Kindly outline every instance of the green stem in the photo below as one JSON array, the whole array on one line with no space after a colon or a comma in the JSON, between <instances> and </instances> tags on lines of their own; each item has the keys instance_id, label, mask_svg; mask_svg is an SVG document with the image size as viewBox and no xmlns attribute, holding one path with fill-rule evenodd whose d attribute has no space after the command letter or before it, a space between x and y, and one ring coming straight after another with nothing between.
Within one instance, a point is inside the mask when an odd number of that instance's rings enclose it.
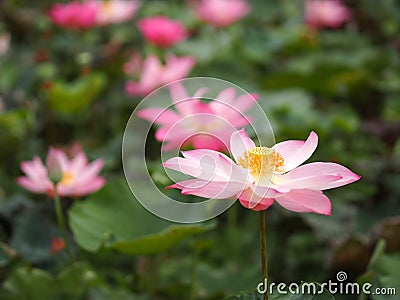
<instances>
[{"instance_id":1,"label":"green stem","mask_svg":"<svg viewBox=\"0 0 400 300\"><path fill-rule=\"evenodd\" d=\"M57 191L57 187L54 190L54 206L56 214L58 225L63 239L65 243L67 253L72 260L72 253L70 249L67 237L66 229L61 204L60 198Z\"/></svg>"},{"instance_id":2,"label":"green stem","mask_svg":"<svg viewBox=\"0 0 400 300\"><path fill-rule=\"evenodd\" d=\"M195 300L196 298L196 285L197 269L198 259L197 242L197 238L195 234L193 238L192 251L192 258L191 275L190 294L190 300Z\"/></svg>"},{"instance_id":3,"label":"green stem","mask_svg":"<svg viewBox=\"0 0 400 300\"><path fill-rule=\"evenodd\" d=\"M266 214L265 215L265 210L261 210L260 213L259 217L260 217L259 221L260 233L261 253L262 271L262 280L268 283L268 265L267 258L266 237L266 222L265 218ZM266 287L266 292L264 295L264 300L268 300L268 284Z\"/></svg>"},{"instance_id":4,"label":"green stem","mask_svg":"<svg viewBox=\"0 0 400 300\"><path fill-rule=\"evenodd\" d=\"M149 281L149 291L152 298L157 298L158 280L158 257L157 255L153 255L149 257L149 275L150 275L148 279Z\"/></svg>"}]
</instances>

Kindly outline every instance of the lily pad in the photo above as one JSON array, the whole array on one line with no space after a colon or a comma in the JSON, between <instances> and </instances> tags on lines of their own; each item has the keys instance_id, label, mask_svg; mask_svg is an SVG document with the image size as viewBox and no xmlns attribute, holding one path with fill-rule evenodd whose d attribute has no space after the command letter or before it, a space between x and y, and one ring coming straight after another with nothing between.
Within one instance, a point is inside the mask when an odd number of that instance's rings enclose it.
<instances>
[{"instance_id":1,"label":"lily pad","mask_svg":"<svg viewBox=\"0 0 400 300\"><path fill-rule=\"evenodd\" d=\"M369 295L362 294L360 299L368 299L369 296L374 300L381 300L386 299L391 300L398 299L398 295L396 295L400 289L400 255L397 253L389 254L385 254L386 243L382 238L377 244L375 251L370 262L366 273L359 278L359 282L372 284Z\"/></svg>"},{"instance_id":2,"label":"lily pad","mask_svg":"<svg viewBox=\"0 0 400 300\"><path fill-rule=\"evenodd\" d=\"M214 223L209 223L190 225L178 225L159 218L147 211L133 196L124 180L115 180L110 182L101 190L91 196L84 202L76 202L69 212L69 224L77 242L84 250L95 252L103 248L110 249L114 249L124 253L136 255L149 255L164 252L188 237L201 233L214 227Z\"/></svg>"},{"instance_id":3,"label":"lily pad","mask_svg":"<svg viewBox=\"0 0 400 300\"><path fill-rule=\"evenodd\" d=\"M50 247L51 249L50 241L52 236L54 236L54 227L46 216L46 211L39 207L25 211L13 219L15 219L14 228L10 243L11 247L16 250L18 254L31 263L37 263L45 261L51 258Z\"/></svg>"},{"instance_id":4,"label":"lily pad","mask_svg":"<svg viewBox=\"0 0 400 300\"><path fill-rule=\"evenodd\" d=\"M117 287L112 288L105 283L98 274L85 263L77 262L58 272L60 273L54 275L41 269L24 266L19 267L4 281L0 287L0 299L5 300L31 300L54 299L107 299L118 300L122 299L126 300L131 299L147 299L149 298L133 295L127 290ZM85 294L90 294L91 298L81 298Z\"/></svg>"}]
</instances>

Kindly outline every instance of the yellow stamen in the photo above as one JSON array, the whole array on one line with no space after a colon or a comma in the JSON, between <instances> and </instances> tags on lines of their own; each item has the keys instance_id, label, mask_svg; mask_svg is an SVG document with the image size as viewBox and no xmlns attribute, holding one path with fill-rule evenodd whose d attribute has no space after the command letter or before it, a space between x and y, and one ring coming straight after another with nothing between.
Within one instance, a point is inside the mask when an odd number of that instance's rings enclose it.
<instances>
[{"instance_id":1,"label":"yellow stamen","mask_svg":"<svg viewBox=\"0 0 400 300\"><path fill-rule=\"evenodd\" d=\"M70 185L68 184L72 183L74 176L70 172L66 172L62 174L64 175L63 176L60 182L60 184L66 185Z\"/></svg>"},{"instance_id":2,"label":"yellow stamen","mask_svg":"<svg viewBox=\"0 0 400 300\"><path fill-rule=\"evenodd\" d=\"M281 173L284 172L284 159L281 154L268 147L255 147L246 151L240 159L239 157L238 164L244 168L249 169L250 174L256 179L258 179L262 176L271 176L275 172Z\"/></svg>"}]
</instances>

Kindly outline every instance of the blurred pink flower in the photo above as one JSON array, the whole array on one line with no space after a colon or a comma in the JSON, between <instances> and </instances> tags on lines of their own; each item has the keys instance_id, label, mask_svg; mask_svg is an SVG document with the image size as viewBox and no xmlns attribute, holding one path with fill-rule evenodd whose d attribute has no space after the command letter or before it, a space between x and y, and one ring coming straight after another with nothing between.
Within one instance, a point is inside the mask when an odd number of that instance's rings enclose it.
<instances>
[{"instance_id":1,"label":"blurred pink flower","mask_svg":"<svg viewBox=\"0 0 400 300\"><path fill-rule=\"evenodd\" d=\"M161 126L156 132L156 139L161 142L166 142L162 149L164 151L178 149L183 145L191 143L195 149L204 148L223 151L228 149L229 141L231 134L238 128L245 126L249 123L250 119L244 115L253 105L258 97L258 95L252 94L244 94L237 97L236 92L234 88L228 88L220 92L215 99L207 103L203 102L199 99L207 92L206 88L199 89L193 96L189 96L183 86L180 82L175 82L170 87L171 97L176 110L159 108L147 108L139 111L138 116L151 122Z\"/></svg>"},{"instance_id":2,"label":"blurred pink flower","mask_svg":"<svg viewBox=\"0 0 400 300\"><path fill-rule=\"evenodd\" d=\"M136 0L110 0L106 1L96 0L86 0L88 1L79 2L75 1L63 4L62 3L54 4L49 11L49 16L52 22L62 27L70 29L84 29L116 23L124 22L132 18L136 12L140 4L140 2Z\"/></svg>"},{"instance_id":3,"label":"blurred pink flower","mask_svg":"<svg viewBox=\"0 0 400 300\"><path fill-rule=\"evenodd\" d=\"M167 55L165 59L165 65L155 56L153 55L148 56L144 61L136 54L124 65L124 72L128 75L139 76L139 81L128 80L125 85L125 89L128 94L132 96L144 96L151 92L155 89L167 83L187 77L196 62L192 56L178 57L171 55Z\"/></svg>"},{"instance_id":4,"label":"blurred pink flower","mask_svg":"<svg viewBox=\"0 0 400 300\"><path fill-rule=\"evenodd\" d=\"M180 21L175 21L163 16L156 16L148 18L142 19L138 22L138 26L142 34L146 40L150 43L155 45L159 47L169 47L187 38L188 35L185 28Z\"/></svg>"},{"instance_id":5,"label":"blurred pink flower","mask_svg":"<svg viewBox=\"0 0 400 300\"><path fill-rule=\"evenodd\" d=\"M140 6L140 2L135 0L110 0L106 1L96 0L92 0L97 4L96 24L101 26L111 24L124 22L130 20L135 14Z\"/></svg>"},{"instance_id":6,"label":"blurred pink flower","mask_svg":"<svg viewBox=\"0 0 400 300\"><path fill-rule=\"evenodd\" d=\"M321 191L349 184L360 179L360 176L341 165L334 163L315 162L299 166L310 157L317 147L318 138L316 133L311 132L306 141L296 140L285 141L277 144L271 148L256 146L243 129L233 133L230 140L230 149L235 162L225 155L216 151L203 149L182 152L184 157L175 157L166 161L163 166L191 176L196 178L176 183L168 187L181 189L183 194L195 195L201 197L218 199L237 198L244 207L254 210L265 210L276 201L286 209L297 212L312 212L327 215L331 215L331 202Z\"/></svg>"},{"instance_id":7,"label":"blurred pink flower","mask_svg":"<svg viewBox=\"0 0 400 300\"><path fill-rule=\"evenodd\" d=\"M225 27L234 23L241 19L250 12L250 7L248 3L244 0L200 0L195 6L195 10L196 14L199 18L205 22L210 24L216 27Z\"/></svg>"},{"instance_id":8,"label":"blurred pink flower","mask_svg":"<svg viewBox=\"0 0 400 300\"><path fill-rule=\"evenodd\" d=\"M70 160L66 153L59 149L50 147L47 157L45 166L39 157L36 156L32 161L25 161L21 163L21 168L25 175L17 178L17 183L28 190L35 193L46 194L52 197L56 186L58 194L62 197L67 196L83 196L94 192L100 189L105 183L105 179L97 175L103 167L103 161L98 159L89 164L85 154L81 151L77 153Z\"/></svg>"},{"instance_id":9,"label":"blurred pink flower","mask_svg":"<svg viewBox=\"0 0 400 300\"><path fill-rule=\"evenodd\" d=\"M124 63L123 68L123 72L127 75L139 75L140 73L142 63L142 59L139 53L133 53L128 61Z\"/></svg>"},{"instance_id":10,"label":"blurred pink flower","mask_svg":"<svg viewBox=\"0 0 400 300\"><path fill-rule=\"evenodd\" d=\"M85 1L87 2L81 2L73 1L75 2L64 3L66 4L60 3L55 4L50 8L49 15L52 22L57 25L65 28L72 29L85 29L96 26L97 5L93 2Z\"/></svg>"},{"instance_id":11,"label":"blurred pink flower","mask_svg":"<svg viewBox=\"0 0 400 300\"><path fill-rule=\"evenodd\" d=\"M335 28L339 27L345 22L351 18L351 11L344 5L338 0L307 0L305 3L305 20L308 25L312 27L317 29L322 27L326 27Z\"/></svg>"}]
</instances>

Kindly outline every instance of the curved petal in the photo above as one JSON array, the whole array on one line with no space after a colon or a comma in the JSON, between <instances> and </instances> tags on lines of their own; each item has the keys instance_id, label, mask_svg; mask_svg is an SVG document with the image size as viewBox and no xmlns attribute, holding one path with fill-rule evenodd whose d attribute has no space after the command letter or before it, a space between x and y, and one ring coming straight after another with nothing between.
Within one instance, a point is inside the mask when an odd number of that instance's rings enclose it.
<instances>
[{"instance_id":1,"label":"curved petal","mask_svg":"<svg viewBox=\"0 0 400 300\"><path fill-rule=\"evenodd\" d=\"M208 181L193 179L191 180L183 181L175 184L167 188L179 188L182 190L182 194L189 195L194 195L205 198L212 199L228 199L233 197L237 194L243 189L243 183L232 182Z\"/></svg>"},{"instance_id":2,"label":"curved petal","mask_svg":"<svg viewBox=\"0 0 400 300\"><path fill-rule=\"evenodd\" d=\"M232 126L235 128L239 128L244 127L251 123L252 119L252 118L249 117L242 114L237 113L235 116L228 119L227 120L230 124Z\"/></svg>"},{"instance_id":3,"label":"curved petal","mask_svg":"<svg viewBox=\"0 0 400 300\"><path fill-rule=\"evenodd\" d=\"M165 188L167 190L174 188L181 189L189 189L187 190L194 189L199 189L204 187L209 181L198 179L188 179L190 180L186 180L178 182Z\"/></svg>"},{"instance_id":4,"label":"curved petal","mask_svg":"<svg viewBox=\"0 0 400 300\"><path fill-rule=\"evenodd\" d=\"M257 94L248 94L246 93L237 98L234 104L235 108L240 111L242 112L246 112L249 109L256 103L259 97L259 95Z\"/></svg>"},{"instance_id":5,"label":"curved petal","mask_svg":"<svg viewBox=\"0 0 400 300\"><path fill-rule=\"evenodd\" d=\"M155 138L162 143L162 151L169 151L175 149L179 149L189 142L191 137L195 134L195 130L191 127L183 126L185 125L180 123L174 126L168 127L169 126L158 128L155 134Z\"/></svg>"},{"instance_id":6,"label":"curved petal","mask_svg":"<svg viewBox=\"0 0 400 300\"><path fill-rule=\"evenodd\" d=\"M34 193L52 194L53 188L53 183L50 182L50 180L42 181L35 181L27 177L22 176L24 177L18 177L17 179L17 183L21 186L30 191Z\"/></svg>"},{"instance_id":7,"label":"curved petal","mask_svg":"<svg viewBox=\"0 0 400 300\"><path fill-rule=\"evenodd\" d=\"M283 188L281 191L276 189L275 186L272 185L268 187L269 186L265 186L253 184L249 186L250 187L254 193L263 198L273 198L281 196L283 192L284 193L288 192L291 190L286 190L286 192Z\"/></svg>"},{"instance_id":8,"label":"curved petal","mask_svg":"<svg viewBox=\"0 0 400 300\"><path fill-rule=\"evenodd\" d=\"M278 175L274 176L273 181L277 180L279 184L286 185L293 189L304 188L316 190L324 190L349 184L360 179L360 176L354 173L347 168L339 164L333 163L316 162L301 166L283 175Z\"/></svg>"},{"instance_id":9,"label":"curved petal","mask_svg":"<svg viewBox=\"0 0 400 300\"><path fill-rule=\"evenodd\" d=\"M274 198L281 195L281 193L271 187L258 185L259 184L250 184L249 187L254 195L249 200L248 204L248 208L252 209L257 206L258 206L259 202L257 202L262 200L260 199L273 198Z\"/></svg>"},{"instance_id":10,"label":"curved petal","mask_svg":"<svg viewBox=\"0 0 400 300\"><path fill-rule=\"evenodd\" d=\"M281 154L284 159L285 163L285 172L289 171L295 168L307 160L312 154L315 150L317 146L318 142L318 137L315 132L311 132L309 136L306 141L296 140L291 140L282 142L275 145L271 148Z\"/></svg>"},{"instance_id":11,"label":"curved petal","mask_svg":"<svg viewBox=\"0 0 400 300\"><path fill-rule=\"evenodd\" d=\"M228 145L224 145L222 141L215 137L207 134L200 134L192 137L191 140L192 143L194 148L199 149L207 149L214 150L219 151L217 150L223 151L227 149L228 149Z\"/></svg>"},{"instance_id":12,"label":"curved petal","mask_svg":"<svg viewBox=\"0 0 400 300\"><path fill-rule=\"evenodd\" d=\"M35 181L40 180L42 180L48 178L47 171L40 158L36 156L37 157L34 157L32 161L27 161L21 162L20 166L23 172L30 178Z\"/></svg>"},{"instance_id":13,"label":"curved petal","mask_svg":"<svg viewBox=\"0 0 400 300\"><path fill-rule=\"evenodd\" d=\"M245 207L249 209L251 209L255 211L265 210L271 206L273 204L274 200L273 198L265 198L261 197L253 192L252 189L249 188L239 194L238 197L240 203ZM255 204L250 204L253 203Z\"/></svg>"},{"instance_id":14,"label":"curved petal","mask_svg":"<svg viewBox=\"0 0 400 300\"><path fill-rule=\"evenodd\" d=\"M210 107L215 114L221 116L236 128L247 125L251 119L249 117L244 115L244 114L256 101L254 97L259 97L253 94L245 94L235 99L236 92L234 88L229 88L224 90L212 101L209 104Z\"/></svg>"},{"instance_id":15,"label":"curved petal","mask_svg":"<svg viewBox=\"0 0 400 300\"><path fill-rule=\"evenodd\" d=\"M202 98L204 95L205 94L208 92L208 88L207 87L203 87L199 89L194 93L194 94L192 98Z\"/></svg>"},{"instance_id":16,"label":"curved petal","mask_svg":"<svg viewBox=\"0 0 400 300\"><path fill-rule=\"evenodd\" d=\"M81 173L76 174L78 173L73 174L75 177L74 181L79 182L83 182L90 183L92 179L97 177L97 175L100 171L104 165L104 161L101 159L97 159L90 164L86 166L82 171L81 169Z\"/></svg>"},{"instance_id":17,"label":"curved petal","mask_svg":"<svg viewBox=\"0 0 400 300\"><path fill-rule=\"evenodd\" d=\"M185 88L181 82L177 81L169 85L170 94L173 102L177 110L183 115L187 115L191 113L191 108L187 101L182 101L190 98Z\"/></svg>"},{"instance_id":18,"label":"curved petal","mask_svg":"<svg viewBox=\"0 0 400 300\"><path fill-rule=\"evenodd\" d=\"M180 141L181 143L190 137L194 134L195 134L195 129L191 127L185 126L185 123L180 123L170 126L164 126L157 129L155 136L157 140L161 142L168 141Z\"/></svg>"},{"instance_id":19,"label":"curved petal","mask_svg":"<svg viewBox=\"0 0 400 300\"><path fill-rule=\"evenodd\" d=\"M288 192L289 190L300 189L322 190L326 189L325 187L337 181L342 179L342 176L338 175L314 175L306 177L301 176L299 177L290 176L292 171L283 175L276 174L273 178L274 185L276 189L282 192Z\"/></svg>"},{"instance_id":20,"label":"curved petal","mask_svg":"<svg viewBox=\"0 0 400 300\"><path fill-rule=\"evenodd\" d=\"M229 170L221 170L221 167L226 167L218 163L218 161L209 156L205 155L200 161L197 161L190 159L178 157L174 157L170 159L163 163L163 166L170 169L178 171L196 178L208 181L212 180L228 182L229 180L225 173L229 173ZM193 150L196 151L203 151L201 150Z\"/></svg>"},{"instance_id":21,"label":"curved petal","mask_svg":"<svg viewBox=\"0 0 400 300\"><path fill-rule=\"evenodd\" d=\"M200 166L207 167L207 163L211 162L216 163L215 165L219 167L220 170L224 172L223 175L226 180L233 182L240 182L246 184L249 180L248 176L248 172L234 163L231 159L224 154L208 149L204 149L201 151L194 150L190 151L183 151L182 154L184 157L192 160L197 162Z\"/></svg>"},{"instance_id":22,"label":"curved petal","mask_svg":"<svg viewBox=\"0 0 400 300\"><path fill-rule=\"evenodd\" d=\"M162 71L163 67L160 61L157 56L153 55L150 55L144 59L141 71L139 84L144 87L146 87L146 89L150 91L163 83L160 82L160 74Z\"/></svg>"},{"instance_id":23,"label":"curved petal","mask_svg":"<svg viewBox=\"0 0 400 300\"><path fill-rule=\"evenodd\" d=\"M255 146L254 142L250 139L244 129L240 129L242 130L236 131L231 135L230 144L230 150L236 162L238 162L238 160L244 153L247 150L255 147Z\"/></svg>"},{"instance_id":24,"label":"curved petal","mask_svg":"<svg viewBox=\"0 0 400 300\"><path fill-rule=\"evenodd\" d=\"M212 114L216 115L220 119L226 123L225 126L231 126L235 128L240 128L240 126L245 126L249 123L250 119L241 112L236 106L229 103L222 102L217 99L215 99L208 104Z\"/></svg>"},{"instance_id":25,"label":"curved petal","mask_svg":"<svg viewBox=\"0 0 400 300\"><path fill-rule=\"evenodd\" d=\"M233 105L235 99L236 93L236 92L235 88L231 87L223 90L217 95L215 99L231 105Z\"/></svg>"},{"instance_id":26,"label":"curved petal","mask_svg":"<svg viewBox=\"0 0 400 300\"><path fill-rule=\"evenodd\" d=\"M61 197L62 196L83 196L94 192L98 190L104 186L106 182L106 180L102 177L96 177L89 180L91 181L85 182L79 182L75 185L71 186L62 185L60 182L57 186L57 189Z\"/></svg>"},{"instance_id":27,"label":"curved petal","mask_svg":"<svg viewBox=\"0 0 400 300\"><path fill-rule=\"evenodd\" d=\"M59 149L50 146L46 161L49 172L55 171L56 172L60 171L63 172L69 169L69 160L65 152Z\"/></svg>"},{"instance_id":28,"label":"curved petal","mask_svg":"<svg viewBox=\"0 0 400 300\"><path fill-rule=\"evenodd\" d=\"M233 88L227 88L222 91L210 102L210 106L213 111L218 115L227 116L227 112L231 111L231 113L234 112L234 101L236 93L235 89Z\"/></svg>"},{"instance_id":29,"label":"curved petal","mask_svg":"<svg viewBox=\"0 0 400 300\"><path fill-rule=\"evenodd\" d=\"M164 152L172 151L173 150L178 149L186 144L187 143L183 143L180 141L164 141L162 145L161 151Z\"/></svg>"},{"instance_id":30,"label":"curved petal","mask_svg":"<svg viewBox=\"0 0 400 300\"><path fill-rule=\"evenodd\" d=\"M140 83L136 82L132 80L128 80L125 84L125 90L128 95L133 96L143 96L147 94L147 93L151 91L151 88L145 86Z\"/></svg>"},{"instance_id":31,"label":"curved petal","mask_svg":"<svg viewBox=\"0 0 400 300\"><path fill-rule=\"evenodd\" d=\"M238 118L244 118L241 113L236 107L234 103L235 92L236 93L234 88L228 88L220 93L217 97L210 102L209 103L210 108L213 112L215 114L219 116L225 120L230 124Z\"/></svg>"},{"instance_id":32,"label":"curved petal","mask_svg":"<svg viewBox=\"0 0 400 300\"><path fill-rule=\"evenodd\" d=\"M86 155L82 152L79 152L79 153L75 155L73 159L70 161L70 165L69 168L70 172L74 174L78 174L82 172L87 164L88 163Z\"/></svg>"},{"instance_id":33,"label":"curved petal","mask_svg":"<svg viewBox=\"0 0 400 300\"><path fill-rule=\"evenodd\" d=\"M141 110L137 112L137 116L150 122L160 124L166 126L172 126L172 125L180 120L180 118L177 113L169 109L159 108L154 107L156 108L146 108Z\"/></svg>"},{"instance_id":34,"label":"curved petal","mask_svg":"<svg viewBox=\"0 0 400 300\"><path fill-rule=\"evenodd\" d=\"M224 148L219 151L226 153L229 153L230 145L230 139L233 132L237 130L234 128L230 128L222 127L220 128L214 128L212 129L210 134L214 135L214 136L218 137L218 138L224 146Z\"/></svg>"},{"instance_id":35,"label":"curved petal","mask_svg":"<svg viewBox=\"0 0 400 300\"><path fill-rule=\"evenodd\" d=\"M301 189L297 190L294 190L279 197L274 198L280 205L289 210L296 212L313 212L319 214L327 215L331 215L331 203L328 197L324 195L321 191L317 191L305 189Z\"/></svg>"},{"instance_id":36,"label":"curved petal","mask_svg":"<svg viewBox=\"0 0 400 300\"><path fill-rule=\"evenodd\" d=\"M196 62L196 61L192 56L177 57L171 54L165 54L165 64L164 69L161 75L161 83L166 84L187 77Z\"/></svg>"},{"instance_id":37,"label":"curved petal","mask_svg":"<svg viewBox=\"0 0 400 300\"><path fill-rule=\"evenodd\" d=\"M188 115L186 116L193 117L200 116L204 115L209 117L208 118L212 117L213 119L210 120L214 120L219 116L216 116L214 112L209 106L207 103L203 102L198 99L189 99L185 101L189 107L190 104L190 111ZM197 122L201 125L205 124L204 120L199 119L201 120ZM197 121L196 118L193 120Z\"/></svg>"}]
</instances>

